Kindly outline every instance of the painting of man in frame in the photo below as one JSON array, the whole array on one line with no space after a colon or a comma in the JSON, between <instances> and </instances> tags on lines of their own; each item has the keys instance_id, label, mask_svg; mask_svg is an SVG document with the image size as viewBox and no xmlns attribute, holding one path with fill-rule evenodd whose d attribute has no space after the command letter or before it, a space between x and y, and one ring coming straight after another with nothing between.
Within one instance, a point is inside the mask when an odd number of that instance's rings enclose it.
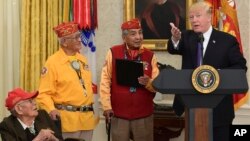
<instances>
[{"instance_id":1,"label":"painting of man in frame","mask_svg":"<svg viewBox=\"0 0 250 141\"><path fill-rule=\"evenodd\" d=\"M166 44L167 42L171 37L171 26L168 24L171 22L175 24L181 30L185 30L187 26L186 23L186 13L187 7L191 4L193 0L124 0L124 21L131 19L136 17L140 19L143 31L144 39L144 43L143 41L144 46L150 49L155 50L166 50L167 48Z\"/></svg>"}]
</instances>

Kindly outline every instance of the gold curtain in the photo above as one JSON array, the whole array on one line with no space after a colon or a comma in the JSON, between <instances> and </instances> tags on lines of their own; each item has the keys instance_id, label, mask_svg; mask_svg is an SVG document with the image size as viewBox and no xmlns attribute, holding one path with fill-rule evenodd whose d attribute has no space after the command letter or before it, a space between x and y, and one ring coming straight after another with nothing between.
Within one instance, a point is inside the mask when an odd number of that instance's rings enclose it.
<instances>
[{"instance_id":1,"label":"gold curtain","mask_svg":"<svg viewBox=\"0 0 250 141\"><path fill-rule=\"evenodd\" d=\"M69 20L67 18L63 18L65 14L67 14L70 12L62 12L66 10L69 10L69 6L70 0L22 0L21 9L21 38L20 71L20 87L21 87L28 91L33 91L38 89L39 82L40 76L40 71L45 62L48 57L58 50L59 46L57 38L52 29L55 26L62 22L64 20L65 21Z\"/></svg>"}]
</instances>

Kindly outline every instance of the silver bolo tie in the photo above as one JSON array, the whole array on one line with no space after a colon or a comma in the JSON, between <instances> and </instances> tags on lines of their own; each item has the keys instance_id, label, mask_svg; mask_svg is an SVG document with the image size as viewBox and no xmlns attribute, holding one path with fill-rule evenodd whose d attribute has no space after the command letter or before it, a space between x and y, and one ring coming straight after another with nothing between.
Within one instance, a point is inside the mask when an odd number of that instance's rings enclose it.
<instances>
[{"instance_id":1,"label":"silver bolo tie","mask_svg":"<svg viewBox=\"0 0 250 141\"><path fill-rule=\"evenodd\" d=\"M72 67L76 72L78 76L80 82L83 88L84 94L84 96L87 96L86 88L84 82L84 80L82 78L80 69L80 65L79 61L75 60L71 62L71 65Z\"/></svg>"}]
</instances>

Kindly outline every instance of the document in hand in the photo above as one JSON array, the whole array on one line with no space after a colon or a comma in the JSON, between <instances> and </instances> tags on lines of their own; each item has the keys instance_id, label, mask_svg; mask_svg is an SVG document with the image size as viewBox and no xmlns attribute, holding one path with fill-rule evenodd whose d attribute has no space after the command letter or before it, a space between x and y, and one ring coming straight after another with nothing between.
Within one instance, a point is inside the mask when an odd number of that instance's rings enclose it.
<instances>
[{"instance_id":1,"label":"document in hand","mask_svg":"<svg viewBox=\"0 0 250 141\"><path fill-rule=\"evenodd\" d=\"M141 86L138 81L138 77L139 77L144 75L143 68L143 63L135 61L123 59L116 59L116 76L117 82L118 84L133 87L139 87Z\"/></svg>"}]
</instances>

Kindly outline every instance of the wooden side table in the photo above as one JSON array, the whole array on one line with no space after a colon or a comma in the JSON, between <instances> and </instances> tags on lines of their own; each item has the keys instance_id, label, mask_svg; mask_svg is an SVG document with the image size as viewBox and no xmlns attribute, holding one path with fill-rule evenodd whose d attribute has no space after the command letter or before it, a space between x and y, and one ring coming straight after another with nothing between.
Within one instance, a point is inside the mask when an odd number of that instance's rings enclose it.
<instances>
[{"instance_id":1,"label":"wooden side table","mask_svg":"<svg viewBox=\"0 0 250 141\"><path fill-rule=\"evenodd\" d=\"M174 112L172 108L173 107L165 106L161 106L157 105L155 106L154 119L154 141L169 141L170 138L174 138L180 136L181 133L185 125L184 117L178 117Z\"/></svg>"}]
</instances>

